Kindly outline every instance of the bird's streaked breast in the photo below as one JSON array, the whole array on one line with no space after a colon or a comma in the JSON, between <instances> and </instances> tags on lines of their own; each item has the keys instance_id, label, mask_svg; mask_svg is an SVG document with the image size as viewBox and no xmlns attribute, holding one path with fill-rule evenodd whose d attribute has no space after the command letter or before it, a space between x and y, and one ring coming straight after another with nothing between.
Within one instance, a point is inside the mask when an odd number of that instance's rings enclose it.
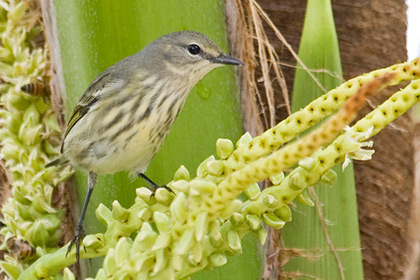
<instances>
[{"instance_id":1,"label":"bird's streaked breast","mask_svg":"<svg viewBox=\"0 0 420 280\"><path fill-rule=\"evenodd\" d=\"M71 151L67 156L72 162L96 173L113 173L123 170L135 170L142 173L163 143L183 105L192 86L178 80L163 79L158 82L154 78L149 78L147 83L132 83L131 87L124 87L125 93L116 93L112 98L108 98L107 102L100 100L94 109L85 116L83 126L73 129L78 133L68 134L65 150ZM114 106L111 104L119 104Z\"/></svg>"}]
</instances>

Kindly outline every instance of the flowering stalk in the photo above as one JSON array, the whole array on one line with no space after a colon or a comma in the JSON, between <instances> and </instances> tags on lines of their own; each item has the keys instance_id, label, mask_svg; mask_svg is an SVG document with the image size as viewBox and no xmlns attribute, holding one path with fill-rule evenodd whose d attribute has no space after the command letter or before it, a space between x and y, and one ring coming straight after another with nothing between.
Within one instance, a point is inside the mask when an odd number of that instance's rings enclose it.
<instances>
[{"instance_id":1,"label":"flowering stalk","mask_svg":"<svg viewBox=\"0 0 420 280\"><path fill-rule=\"evenodd\" d=\"M231 154L227 160L230 169L225 170L225 175L229 175L232 171L240 169L246 162L252 161L268 154L280 147L294 138L302 132L313 126L321 120L337 111L349 97L355 94L363 84L387 73L398 73L395 77L387 82L383 87L395 85L408 81L419 78L420 74L420 59L418 58L413 61L394 65L386 68L373 71L364 75L353 78L313 101L304 108L291 115L271 129L269 129L259 136L255 137L249 144L239 147Z\"/></svg>"},{"instance_id":2,"label":"flowering stalk","mask_svg":"<svg viewBox=\"0 0 420 280\"><path fill-rule=\"evenodd\" d=\"M241 239L250 231L255 231L263 244L267 234L261 222L275 228L281 228L292 218L288 204L298 197L307 204L312 203L305 193L305 188L321 180L333 184L335 175L329 169L347 158L370 159L371 151L361 149L371 144L367 140L420 100L420 79L416 80L398 92L371 113L336 138L337 134L352 120L370 95L385 86L418 77L420 58L413 62L398 65L353 79L308 106L296 115L289 117L300 125L291 126L289 120L253 139L247 133L238 141L236 151L231 141L219 139L216 145L219 160L212 156L202 162L197 169L197 177L192 180L188 170L181 165L168 186L175 192L176 196L164 189L158 189L154 197L147 188L138 188L135 204L126 210L116 200L111 211L101 204L96 211L97 218L108 227L106 232L87 236L83 241L82 258L90 258L105 255L103 267L97 272L96 279L183 279L200 270L220 266L227 262L227 255L238 255L242 252ZM66 247L43 257L21 274L19 279L51 279L62 269L75 261L74 249L66 256ZM334 112L343 101L347 100L340 111L312 133L279 149L277 144L285 139L289 140L295 126L299 130L320 119L321 112ZM261 192L256 182L270 177L274 186ZM296 163L300 165L284 177L282 173ZM249 199L244 201L237 199L243 190ZM74 279L70 272L66 271L63 279ZM251 155L253 159L238 161ZM287 130L280 130L285 125ZM333 140L330 145L322 147ZM259 145L264 142L270 145Z\"/></svg>"},{"instance_id":3,"label":"flowering stalk","mask_svg":"<svg viewBox=\"0 0 420 280\"><path fill-rule=\"evenodd\" d=\"M352 121L365 103L366 98L373 94L381 87L393 78L398 73L388 73L383 76L375 79L361 86L356 95L349 98L342 109L338 114L328 120L319 128L307 136L294 143L289 144L267 156L248 164L243 168L233 173L225 180L221 182L211 198L205 202L206 209L212 215L217 216L223 209L229 200L233 200L237 197L252 183L261 181L279 173L292 166L300 160L310 155L325 144L331 142L343 128ZM292 202L282 198L282 201L287 203ZM295 185L298 190L302 187Z\"/></svg>"},{"instance_id":4,"label":"flowering stalk","mask_svg":"<svg viewBox=\"0 0 420 280\"><path fill-rule=\"evenodd\" d=\"M53 170L44 168L44 164L57 155L56 148L60 141L61 130L58 124L49 99L45 84L48 79L47 74L47 50L36 45L35 38L42 38L42 30L39 24L40 11L30 5L37 5L33 2L25 1L12 1L0 0L0 38L1 42L0 51L0 100L1 104L0 113L0 158L4 161L11 178L11 197L3 204L1 209L3 225L0 230L0 249L3 257L0 261L0 278L5 277L16 279L22 271L38 257L55 250L61 235L59 228L63 211L52 207L52 201L53 186L66 179L71 173L68 168L59 174L55 174Z\"/></svg>"},{"instance_id":5,"label":"flowering stalk","mask_svg":"<svg viewBox=\"0 0 420 280\"><path fill-rule=\"evenodd\" d=\"M260 215L266 211L273 212L264 204L265 196L272 195L276 197L283 197L280 204L275 207L280 207L296 196L293 186L294 182L304 182L304 188L315 184L320 180L327 181L331 181L330 177L335 175L329 174L329 169L338 163L342 162L347 159L353 158L359 160L369 160L373 152L372 150L364 150L363 147L372 146L372 142L365 142L383 129L387 125L403 114L416 103L420 101L420 80L415 80L405 88L397 92L381 105L355 124L343 134L336 138L328 147L321 149L299 163L299 167L294 170L277 185L262 191L262 195L256 199L245 208L245 212Z\"/></svg>"}]
</instances>

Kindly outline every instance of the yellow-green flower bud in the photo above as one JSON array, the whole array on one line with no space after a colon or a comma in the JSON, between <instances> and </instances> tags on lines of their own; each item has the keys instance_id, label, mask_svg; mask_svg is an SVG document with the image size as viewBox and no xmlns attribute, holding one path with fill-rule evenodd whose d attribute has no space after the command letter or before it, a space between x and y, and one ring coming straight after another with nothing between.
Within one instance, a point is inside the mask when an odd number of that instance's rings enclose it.
<instances>
[{"instance_id":1,"label":"yellow-green flower bud","mask_svg":"<svg viewBox=\"0 0 420 280\"><path fill-rule=\"evenodd\" d=\"M211 221L209 227L210 232L213 233L217 233L221 231L221 228L222 224L220 220L218 219Z\"/></svg>"},{"instance_id":2,"label":"yellow-green flower bud","mask_svg":"<svg viewBox=\"0 0 420 280\"><path fill-rule=\"evenodd\" d=\"M58 151L56 147L48 141L43 141L43 147L46 154L51 157L58 155Z\"/></svg>"},{"instance_id":3,"label":"yellow-green flower bud","mask_svg":"<svg viewBox=\"0 0 420 280\"><path fill-rule=\"evenodd\" d=\"M14 69L11 65L6 63L0 62L0 72L5 76L11 76L15 75L12 73L14 73Z\"/></svg>"},{"instance_id":4,"label":"yellow-green flower bud","mask_svg":"<svg viewBox=\"0 0 420 280\"><path fill-rule=\"evenodd\" d=\"M175 254L182 255L186 255L187 251L194 245L194 231L193 229L189 229L185 231L184 232L179 240L175 243L173 251Z\"/></svg>"},{"instance_id":5,"label":"yellow-green flower bud","mask_svg":"<svg viewBox=\"0 0 420 280\"><path fill-rule=\"evenodd\" d=\"M310 157L308 157L299 161L298 165L308 171L310 171L314 168L316 163L314 159Z\"/></svg>"},{"instance_id":6,"label":"yellow-green flower bud","mask_svg":"<svg viewBox=\"0 0 420 280\"><path fill-rule=\"evenodd\" d=\"M47 202L41 193L37 193L39 194L35 194L33 198L32 204L35 210L40 213L54 213L56 212L54 208Z\"/></svg>"},{"instance_id":7,"label":"yellow-green flower bud","mask_svg":"<svg viewBox=\"0 0 420 280\"><path fill-rule=\"evenodd\" d=\"M171 235L170 233L164 232L165 233L160 233L157 237L155 243L152 248L151 250L153 251L157 251L165 248L169 246L172 240Z\"/></svg>"},{"instance_id":8,"label":"yellow-green flower bud","mask_svg":"<svg viewBox=\"0 0 420 280\"><path fill-rule=\"evenodd\" d=\"M313 207L315 205L308 193L307 194L306 190L302 192L298 197L298 201L304 205L311 207Z\"/></svg>"},{"instance_id":9,"label":"yellow-green flower bud","mask_svg":"<svg viewBox=\"0 0 420 280\"><path fill-rule=\"evenodd\" d=\"M14 107L17 110L21 111L25 111L31 104L31 102L30 101L25 99L22 95L16 94L9 94L11 93L7 94L7 106L10 108ZM1 65L1 61L0 63Z\"/></svg>"},{"instance_id":10,"label":"yellow-green flower bud","mask_svg":"<svg viewBox=\"0 0 420 280\"><path fill-rule=\"evenodd\" d=\"M304 176L303 176L298 172L293 172L295 173L290 176L290 182L291 182L290 186L292 189L299 190L303 189L307 186L305 181Z\"/></svg>"},{"instance_id":11,"label":"yellow-green flower bud","mask_svg":"<svg viewBox=\"0 0 420 280\"><path fill-rule=\"evenodd\" d=\"M246 215L245 219L247 223L251 228L254 231L258 231L261 226L261 218L255 215L251 215L249 214L247 215Z\"/></svg>"},{"instance_id":12,"label":"yellow-green flower bud","mask_svg":"<svg viewBox=\"0 0 420 280\"><path fill-rule=\"evenodd\" d=\"M115 248L115 261L117 265L118 266L122 266L122 264L128 261L130 256L130 246L129 239L125 237L123 237L118 240L118 242Z\"/></svg>"},{"instance_id":13,"label":"yellow-green flower bud","mask_svg":"<svg viewBox=\"0 0 420 280\"><path fill-rule=\"evenodd\" d=\"M286 222L281 219L281 218L277 216L273 213L267 213L263 214L263 220L265 224L276 229L280 229L284 226Z\"/></svg>"},{"instance_id":14,"label":"yellow-green flower bud","mask_svg":"<svg viewBox=\"0 0 420 280\"><path fill-rule=\"evenodd\" d=\"M42 127L43 126L39 125L35 127L29 127L24 123L20 128L19 135L18 133L19 138L25 145L30 146L40 142L41 138L41 131Z\"/></svg>"},{"instance_id":15,"label":"yellow-green flower bud","mask_svg":"<svg viewBox=\"0 0 420 280\"><path fill-rule=\"evenodd\" d=\"M18 2L14 4L16 5L10 5L11 9L9 10L8 17L13 23L13 25L19 26L20 25L19 22L21 21L25 14L27 7L26 8L27 3L23 1L22 2Z\"/></svg>"},{"instance_id":16,"label":"yellow-green flower bud","mask_svg":"<svg viewBox=\"0 0 420 280\"><path fill-rule=\"evenodd\" d=\"M35 105L33 104L26 109L24 114L23 117L23 123L28 125L28 127L34 127L38 125L40 120L40 115Z\"/></svg>"},{"instance_id":17,"label":"yellow-green flower bud","mask_svg":"<svg viewBox=\"0 0 420 280\"><path fill-rule=\"evenodd\" d=\"M18 161L19 161L22 154L25 150L25 148L20 145L16 142L3 141L1 151L4 156L5 159L12 159Z\"/></svg>"},{"instance_id":18,"label":"yellow-green flower bud","mask_svg":"<svg viewBox=\"0 0 420 280\"><path fill-rule=\"evenodd\" d=\"M215 190L217 186L216 185L216 184L210 181L196 179L190 182L191 191L192 190L199 193L203 195L210 194L212 194Z\"/></svg>"},{"instance_id":19,"label":"yellow-green flower bud","mask_svg":"<svg viewBox=\"0 0 420 280\"><path fill-rule=\"evenodd\" d=\"M355 136L350 133L349 132L349 136L345 139L343 140L342 145L342 149L346 151L354 151L360 149L361 146L359 142L355 141L355 140L353 137Z\"/></svg>"},{"instance_id":20,"label":"yellow-green flower bud","mask_svg":"<svg viewBox=\"0 0 420 280\"><path fill-rule=\"evenodd\" d=\"M219 138L216 143L216 152L218 157L222 159L227 159L232 153L234 149L234 147L232 141L228 139L223 139Z\"/></svg>"},{"instance_id":21,"label":"yellow-green flower bud","mask_svg":"<svg viewBox=\"0 0 420 280\"><path fill-rule=\"evenodd\" d=\"M321 176L321 181L329 185L329 186L333 186L337 180L337 173L331 169L328 170L328 171Z\"/></svg>"},{"instance_id":22,"label":"yellow-green flower bud","mask_svg":"<svg viewBox=\"0 0 420 280\"><path fill-rule=\"evenodd\" d=\"M155 198L157 202L166 206L169 206L171 203L174 197L174 196L170 191L165 188L158 188L155 193Z\"/></svg>"},{"instance_id":23,"label":"yellow-green flower bud","mask_svg":"<svg viewBox=\"0 0 420 280\"><path fill-rule=\"evenodd\" d=\"M203 249L200 243L196 243L192 248L188 256L188 260L191 264L196 265L197 265L202 261L203 255Z\"/></svg>"},{"instance_id":24,"label":"yellow-green flower bud","mask_svg":"<svg viewBox=\"0 0 420 280\"><path fill-rule=\"evenodd\" d=\"M48 279L49 276L50 278L50 271L46 268L42 266L37 266L35 269L35 276L39 279ZM13 279L17 279L20 273L19 274ZM3 268L6 263L2 264ZM10 263L7 263L7 265L10 265ZM11 275L13 275L12 273Z\"/></svg>"},{"instance_id":25,"label":"yellow-green flower bud","mask_svg":"<svg viewBox=\"0 0 420 280\"><path fill-rule=\"evenodd\" d=\"M280 218L286 222L290 222L292 220L292 216L291 209L286 205L275 211L275 214L280 217Z\"/></svg>"},{"instance_id":26,"label":"yellow-green flower bud","mask_svg":"<svg viewBox=\"0 0 420 280\"><path fill-rule=\"evenodd\" d=\"M175 191L181 192L187 195L189 194L190 185L189 184L186 180L180 180L173 182L168 186Z\"/></svg>"},{"instance_id":27,"label":"yellow-green flower bud","mask_svg":"<svg viewBox=\"0 0 420 280\"><path fill-rule=\"evenodd\" d=\"M74 275L69 268L66 267L63 272L63 280L75 280L75 276Z\"/></svg>"},{"instance_id":28,"label":"yellow-green flower bud","mask_svg":"<svg viewBox=\"0 0 420 280\"><path fill-rule=\"evenodd\" d=\"M264 195L263 198L263 202L267 207L271 208L275 207L278 203L279 202L274 196L270 195Z\"/></svg>"},{"instance_id":29,"label":"yellow-green flower bud","mask_svg":"<svg viewBox=\"0 0 420 280\"><path fill-rule=\"evenodd\" d=\"M97 218L100 222L106 226L112 222L113 220L113 216L112 212L103 204L101 202L95 212Z\"/></svg>"},{"instance_id":30,"label":"yellow-green flower bud","mask_svg":"<svg viewBox=\"0 0 420 280\"><path fill-rule=\"evenodd\" d=\"M156 200L153 199L152 201L152 194L153 194L151 190L146 187L136 188L136 195L140 198L147 203L152 203Z\"/></svg>"},{"instance_id":31,"label":"yellow-green flower bud","mask_svg":"<svg viewBox=\"0 0 420 280\"><path fill-rule=\"evenodd\" d=\"M46 230L50 231L54 231L60 226L61 222L60 217L59 217L55 214L48 214L43 217L44 218L38 219L43 225Z\"/></svg>"},{"instance_id":32,"label":"yellow-green flower bud","mask_svg":"<svg viewBox=\"0 0 420 280\"><path fill-rule=\"evenodd\" d=\"M175 198L171 204L170 209L172 216L180 222L183 223L186 221L187 217L187 207L186 203L187 203L186 195L182 192L180 192Z\"/></svg>"},{"instance_id":33,"label":"yellow-green flower bud","mask_svg":"<svg viewBox=\"0 0 420 280\"><path fill-rule=\"evenodd\" d=\"M1 47L0 48L0 60L5 62L9 64L10 64L13 62L14 56L13 58L13 54L9 49Z\"/></svg>"},{"instance_id":34,"label":"yellow-green flower bud","mask_svg":"<svg viewBox=\"0 0 420 280\"><path fill-rule=\"evenodd\" d=\"M24 205L29 205L31 203L28 199L24 193L21 192L25 190L23 190L18 186L16 186L12 191L13 196L14 200L15 200L20 203Z\"/></svg>"},{"instance_id":35,"label":"yellow-green flower bud","mask_svg":"<svg viewBox=\"0 0 420 280\"><path fill-rule=\"evenodd\" d=\"M252 200L256 200L261 192L259 185L256 183L252 184L251 184L244 192L247 197Z\"/></svg>"},{"instance_id":36,"label":"yellow-green flower bud","mask_svg":"<svg viewBox=\"0 0 420 280\"><path fill-rule=\"evenodd\" d=\"M184 266L185 261L183 257L184 256L176 255L172 255L171 258L171 264L173 268L177 271L178 271L182 270L183 264Z\"/></svg>"},{"instance_id":37,"label":"yellow-green flower bud","mask_svg":"<svg viewBox=\"0 0 420 280\"><path fill-rule=\"evenodd\" d=\"M116 273L118 269L115 258L115 250L114 248L110 248L105 258L103 263L103 267L108 275L112 275Z\"/></svg>"},{"instance_id":38,"label":"yellow-green flower bud","mask_svg":"<svg viewBox=\"0 0 420 280\"><path fill-rule=\"evenodd\" d=\"M195 223L195 228L194 232L195 234L195 238L197 242L201 242L204 238L208 231L208 226L207 213L205 212L201 212L197 217Z\"/></svg>"},{"instance_id":39,"label":"yellow-green flower bud","mask_svg":"<svg viewBox=\"0 0 420 280\"><path fill-rule=\"evenodd\" d=\"M13 232L15 232L19 230L15 220L11 219L10 218L7 222L7 227ZM3 214L7 214L9 217L13 217L16 216L15 211L16 210L11 207L4 207L2 208ZM23 232L23 235L25 236L29 235L25 232Z\"/></svg>"},{"instance_id":40,"label":"yellow-green flower bud","mask_svg":"<svg viewBox=\"0 0 420 280\"><path fill-rule=\"evenodd\" d=\"M97 274L96 275L96 279L106 279L108 278L106 272L104 271L106 270L102 268L100 269L99 269ZM95 280L91 278L90 278L86 278L86 280Z\"/></svg>"},{"instance_id":41,"label":"yellow-green flower bud","mask_svg":"<svg viewBox=\"0 0 420 280\"><path fill-rule=\"evenodd\" d=\"M216 232L218 233L211 233L209 240L211 245L216 248L220 248L223 244L223 240L222 236L220 232Z\"/></svg>"},{"instance_id":42,"label":"yellow-green flower bud","mask_svg":"<svg viewBox=\"0 0 420 280\"><path fill-rule=\"evenodd\" d=\"M214 267L218 267L222 266L227 263L227 258L225 254L217 253L213 253L209 258L209 263Z\"/></svg>"},{"instance_id":43,"label":"yellow-green flower bud","mask_svg":"<svg viewBox=\"0 0 420 280\"><path fill-rule=\"evenodd\" d=\"M46 127L49 129L59 133L61 132L61 129L58 123L57 118L53 111L50 111L46 113L42 119L42 121L45 127Z\"/></svg>"},{"instance_id":44,"label":"yellow-green flower bud","mask_svg":"<svg viewBox=\"0 0 420 280\"><path fill-rule=\"evenodd\" d=\"M152 217L152 211L146 207L145 207L141 209L136 213L137 217L143 221L148 222Z\"/></svg>"},{"instance_id":45,"label":"yellow-green flower bud","mask_svg":"<svg viewBox=\"0 0 420 280\"><path fill-rule=\"evenodd\" d=\"M83 241L83 244L85 248L90 248L88 249L96 250L104 247L105 243L105 238L104 234L100 233L96 233L98 234L90 235L86 236Z\"/></svg>"},{"instance_id":46,"label":"yellow-green flower bud","mask_svg":"<svg viewBox=\"0 0 420 280\"><path fill-rule=\"evenodd\" d=\"M245 222L245 218L244 215L236 212L230 217L230 220L232 224L232 225L236 226L240 226L241 225Z\"/></svg>"},{"instance_id":47,"label":"yellow-green flower bud","mask_svg":"<svg viewBox=\"0 0 420 280\"><path fill-rule=\"evenodd\" d=\"M19 140L18 139L12 132L7 129L0 129L0 141L10 142L14 142Z\"/></svg>"},{"instance_id":48,"label":"yellow-green flower bud","mask_svg":"<svg viewBox=\"0 0 420 280\"><path fill-rule=\"evenodd\" d=\"M45 246L45 244L49 241L50 237L50 235L43 224L39 221L35 221L25 235L27 239L27 240L31 240L33 245L38 246Z\"/></svg>"},{"instance_id":49,"label":"yellow-green flower bud","mask_svg":"<svg viewBox=\"0 0 420 280\"><path fill-rule=\"evenodd\" d=\"M252 141L252 137L250 133L249 132L245 132L247 133L243 134L237 142L236 145L237 148L242 147L248 147L250 142Z\"/></svg>"},{"instance_id":50,"label":"yellow-green flower bud","mask_svg":"<svg viewBox=\"0 0 420 280\"><path fill-rule=\"evenodd\" d=\"M270 176L270 180L273 184L274 185L279 185L284 178L284 174L285 173L281 172L279 174L272 176Z\"/></svg>"},{"instance_id":51,"label":"yellow-green flower bud","mask_svg":"<svg viewBox=\"0 0 420 280\"><path fill-rule=\"evenodd\" d=\"M220 160L215 160L207 163L207 167L209 175L214 176L219 176L223 173L224 169L224 162Z\"/></svg>"},{"instance_id":52,"label":"yellow-green flower bud","mask_svg":"<svg viewBox=\"0 0 420 280\"><path fill-rule=\"evenodd\" d=\"M261 227L257 232L258 238L261 245L264 245L266 241L268 234L264 227Z\"/></svg>"},{"instance_id":53,"label":"yellow-green flower bud","mask_svg":"<svg viewBox=\"0 0 420 280\"><path fill-rule=\"evenodd\" d=\"M227 234L227 243L228 247L232 250L232 253L236 255L241 253L242 252L241 241L239 234L235 230L231 229L233 230L229 230Z\"/></svg>"},{"instance_id":54,"label":"yellow-green flower bud","mask_svg":"<svg viewBox=\"0 0 420 280\"><path fill-rule=\"evenodd\" d=\"M7 262L3 261L1 264L1 268L9 275L14 278L11 279L17 279L21 273L22 272L20 267L18 267L18 265L11 262ZM48 272L45 271L40 269L38 273L38 271L36 271L36 275L42 275L40 276L47 275L48 275ZM8 257L7 255L4 257Z\"/></svg>"},{"instance_id":55,"label":"yellow-green flower bud","mask_svg":"<svg viewBox=\"0 0 420 280\"><path fill-rule=\"evenodd\" d=\"M153 214L153 219L157 228L160 234L161 233L162 233L170 231L171 225L169 216L162 213L158 211L155 211Z\"/></svg>"},{"instance_id":56,"label":"yellow-green flower bud","mask_svg":"<svg viewBox=\"0 0 420 280\"><path fill-rule=\"evenodd\" d=\"M22 124L22 121L18 113L14 114L9 113L6 120L7 129L12 133L14 134L18 134L19 131Z\"/></svg>"},{"instance_id":57,"label":"yellow-green flower bud","mask_svg":"<svg viewBox=\"0 0 420 280\"><path fill-rule=\"evenodd\" d=\"M183 165L181 165L175 173L174 176L174 180L177 181L182 180L189 181L190 179L190 174L187 168Z\"/></svg>"},{"instance_id":58,"label":"yellow-green flower bud","mask_svg":"<svg viewBox=\"0 0 420 280\"><path fill-rule=\"evenodd\" d=\"M207 163L215 160L214 156L212 155L200 163L200 165L198 166L196 174L197 174L197 177L204 178L208 173Z\"/></svg>"},{"instance_id":59,"label":"yellow-green flower bud","mask_svg":"<svg viewBox=\"0 0 420 280\"><path fill-rule=\"evenodd\" d=\"M149 269L150 271L154 264L154 256L152 255L147 255L139 253L135 253L131 259L135 261L134 266L135 264L135 270L137 271L138 275L142 275L140 274L144 273L146 274L144 278L139 278L142 279L147 279ZM132 251L136 251L134 249L134 247Z\"/></svg>"},{"instance_id":60,"label":"yellow-green flower bud","mask_svg":"<svg viewBox=\"0 0 420 280\"><path fill-rule=\"evenodd\" d=\"M151 275L152 276L163 270L167 264L169 260L169 259L164 249L157 251L155 255L156 257L156 261L152 272ZM174 279L174 276L170 277L166 278L167 279ZM165 272L168 273L168 272L169 271Z\"/></svg>"},{"instance_id":61,"label":"yellow-green flower bud","mask_svg":"<svg viewBox=\"0 0 420 280\"><path fill-rule=\"evenodd\" d=\"M16 205L20 218L21 218L26 221L33 221L34 219L33 212L29 211L32 210L33 210L28 207L17 202Z\"/></svg>"},{"instance_id":62,"label":"yellow-green flower bud","mask_svg":"<svg viewBox=\"0 0 420 280\"><path fill-rule=\"evenodd\" d=\"M129 260L130 256L130 249L131 245L129 241L131 240L126 237L123 237L119 239L117 244L115 247L115 261L117 265L117 266L121 267L123 263L127 262Z\"/></svg>"},{"instance_id":63,"label":"yellow-green flower bud","mask_svg":"<svg viewBox=\"0 0 420 280\"><path fill-rule=\"evenodd\" d=\"M118 280L131 280L132 278L128 272L122 272L125 270L119 270L115 276L118 276Z\"/></svg>"}]
</instances>

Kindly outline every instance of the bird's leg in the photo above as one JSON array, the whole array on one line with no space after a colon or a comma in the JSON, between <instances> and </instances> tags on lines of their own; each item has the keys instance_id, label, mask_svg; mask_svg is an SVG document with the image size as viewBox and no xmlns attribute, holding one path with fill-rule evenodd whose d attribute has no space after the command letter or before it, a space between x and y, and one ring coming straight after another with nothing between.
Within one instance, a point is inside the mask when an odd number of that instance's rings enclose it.
<instances>
[{"instance_id":1,"label":"bird's leg","mask_svg":"<svg viewBox=\"0 0 420 280\"><path fill-rule=\"evenodd\" d=\"M88 190L82 210L80 218L77 226L75 232L74 236L69 245L67 249L66 257L69 252L74 244L76 245L76 257L77 261L76 265L78 270L80 271L80 262L79 264L80 256L79 251L80 247L80 243L84 236L83 223L89 201L92 193L97 181L97 174L92 172L89 172L88 179Z\"/></svg>"},{"instance_id":2,"label":"bird's leg","mask_svg":"<svg viewBox=\"0 0 420 280\"><path fill-rule=\"evenodd\" d=\"M144 179L152 188L152 192L151 196L154 196L158 188L163 188L167 190L175 195L175 194L172 189L165 185L160 186L155 183L150 179L143 173L139 173L138 176Z\"/></svg>"}]
</instances>

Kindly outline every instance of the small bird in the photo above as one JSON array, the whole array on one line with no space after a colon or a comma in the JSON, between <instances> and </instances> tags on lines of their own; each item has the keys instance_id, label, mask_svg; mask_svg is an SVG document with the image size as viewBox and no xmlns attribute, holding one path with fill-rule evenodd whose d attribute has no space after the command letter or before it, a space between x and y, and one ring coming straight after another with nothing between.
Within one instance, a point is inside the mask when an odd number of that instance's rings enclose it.
<instances>
[{"instance_id":1,"label":"small bird","mask_svg":"<svg viewBox=\"0 0 420 280\"><path fill-rule=\"evenodd\" d=\"M76 244L76 258L78 264L80 242L84 236L83 221L92 192L96 184L97 174L110 174L122 171L130 171L145 179L155 190L159 187L144 174L149 163L159 150L184 104L188 94L195 85L214 68L225 65L243 66L242 62L223 53L220 47L203 34L192 31L182 31L168 34L158 38L139 52L120 61L107 69L94 80L81 97L67 125L61 148L62 157L48 164L47 167L69 161L73 165L82 167L88 171L88 190L74 237L70 243L67 252Z\"/></svg>"}]
</instances>

